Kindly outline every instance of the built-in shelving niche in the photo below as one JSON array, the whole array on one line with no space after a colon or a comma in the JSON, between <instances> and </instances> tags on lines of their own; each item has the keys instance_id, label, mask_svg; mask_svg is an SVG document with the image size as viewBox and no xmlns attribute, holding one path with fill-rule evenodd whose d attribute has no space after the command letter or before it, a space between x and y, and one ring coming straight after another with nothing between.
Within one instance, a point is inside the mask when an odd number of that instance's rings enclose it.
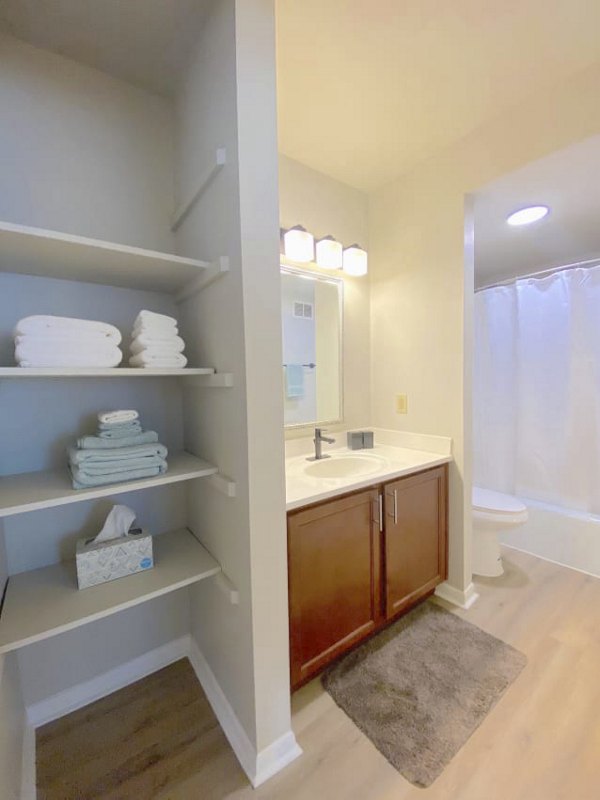
<instances>
[{"instance_id":1,"label":"built-in shelving niche","mask_svg":"<svg viewBox=\"0 0 600 800\"><path fill-rule=\"evenodd\" d=\"M77 589L74 559L18 573L8 579L0 617L0 653L16 650L211 577L232 604L238 604L238 592L219 565L189 529L184 528L154 536L155 567L148 571L82 591ZM164 293L176 303L183 302L228 272L228 258L222 257L212 263L141 248L0 221L0 272ZM168 453L169 470L165 474L152 478L74 491L66 467L21 472L0 477L0 518L175 484L202 479L226 497L235 497L235 481L219 473L217 467L186 451ZM187 367L182 369L90 368L29 369L13 366L1 366L0 383L8 381L27 386L36 381L111 379L145 381L150 378L177 380L185 389L226 388L234 385L233 375L210 367ZM225 160L225 151L220 149L195 195L174 214L173 230L180 226ZM115 390L115 406L120 404Z\"/></svg>"}]
</instances>

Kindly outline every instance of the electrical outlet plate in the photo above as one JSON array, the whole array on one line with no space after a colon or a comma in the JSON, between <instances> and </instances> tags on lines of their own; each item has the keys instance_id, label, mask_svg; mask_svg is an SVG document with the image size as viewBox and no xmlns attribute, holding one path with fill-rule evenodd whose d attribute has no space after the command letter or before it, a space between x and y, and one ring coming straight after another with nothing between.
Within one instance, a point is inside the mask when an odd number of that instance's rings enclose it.
<instances>
[{"instance_id":1,"label":"electrical outlet plate","mask_svg":"<svg viewBox=\"0 0 600 800\"><path fill-rule=\"evenodd\" d=\"M401 414L407 414L408 408L408 400L406 394L397 394L396 397L396 413Z\"/></svg>"}]
</instances>

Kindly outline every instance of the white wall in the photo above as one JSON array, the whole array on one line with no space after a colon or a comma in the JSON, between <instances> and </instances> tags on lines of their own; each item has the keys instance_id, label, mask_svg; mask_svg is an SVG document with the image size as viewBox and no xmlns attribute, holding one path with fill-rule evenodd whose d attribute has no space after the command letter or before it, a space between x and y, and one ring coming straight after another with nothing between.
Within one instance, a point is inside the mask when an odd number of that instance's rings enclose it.
<instances>
[{"instance_id":1,"label":"white wall","mask_svg":"<svg viewBox=\"0 0 600 800\"><path fill-rule=\"evenodd\" d=\"M472 227L465 239L465 203L470 224L472 209L469 194L499 176L576 141L597 133L600 128L600 107L597 102L600 68L594 67L512 109L453 146L370 196L370 221L373 423L381 427L453 436L455 463L451 471L450 516L450 583L463 590L471 580L470 554L471 418L472 303L473 295ZM409 412L405 417L394 414L394 395L399 391L408 393Z\"/></svg>"},{"instance_id":2,"label":"white wall","mask_svg":"<svg viewBox=\"0 0 600 800\"><path fill-rule=\"evenodd\" d=\"M280 225L285 229L300 223L318 238L331 234L347 246L356 242L369 249L368 198L366 194L280 154L279 163ZM370 379L370 277L352 278L340 272L334 275L344 279L343 359L344 413L343 425L337 427L357 427L371 423L370 394L363 389ZM306 429L286 431L286 439L307 435ZM324 270L315 270L324 274L331 274Z\"/></svg>"},{"instance_id":3,"label":"white wall","mask_svg":"<svg viewBox=\"0 0 600 800\"><path fill-rule=\"evenodd\" d=\"M173 189L172 114L167 101L63 57L40 50L7 36L0 35L0 106L2 123L0 127L0 219L157 249L171 250L172 239L167 222L173 209Z\"/></svg>"},{"instance_id":4,"label":"white wall","mask_svg":"<svg viewBox=\"0 0 600 800\"><path fill-rule=\"evenodd\" d=\"M195 335L201 359L235 374L235 387L211 392L187 392L185 405L187 442L236 480L236 498L227 498L202 484L190 496L190 523L240 592L240 605L234 608L212 583L199 584L194 591L192 630L201 650L256 753L290 731L286 545L283 456L283 408L281 391L265 391L265 387L281 386L281 323L278 249L273 7L269 0L225 0L214 5L177 97L178 199L193 195L201 170L218 147L226 146L228 162L176 235L180 252L212 259L224 254L230 257L230 273L181 306L184 323Z\"/></svg>"}]
</instances>

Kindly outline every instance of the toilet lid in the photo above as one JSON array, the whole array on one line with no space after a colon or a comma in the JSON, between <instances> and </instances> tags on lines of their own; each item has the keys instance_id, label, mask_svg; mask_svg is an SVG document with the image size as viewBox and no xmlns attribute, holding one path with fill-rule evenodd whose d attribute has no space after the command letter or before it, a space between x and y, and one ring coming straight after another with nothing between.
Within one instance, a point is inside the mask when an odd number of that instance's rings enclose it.
<instances>
[{"instance_id":1,"label":"toilet lid","mask_svg":"<svg viewBox=\"0 0 600 800\"><path fill-rule=\"evenodd\" d=\"M473 495L472 500L474 509L482 511L493 512L501 514L514 514L526 511L526 506L516 498L510 495L478 487L473 487Z\"/></svg>"}]
</instances>

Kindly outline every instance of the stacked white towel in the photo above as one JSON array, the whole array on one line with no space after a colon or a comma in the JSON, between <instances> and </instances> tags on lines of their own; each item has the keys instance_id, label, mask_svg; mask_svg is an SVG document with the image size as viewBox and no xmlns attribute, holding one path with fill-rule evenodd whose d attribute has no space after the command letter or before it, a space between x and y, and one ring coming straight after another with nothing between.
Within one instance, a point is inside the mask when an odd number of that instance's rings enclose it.
<instances>
[{"instance_id":1,"label":"stacked white towel","mask_svg":"<svg viewBox=\"0 0 600 800\"><path fill-rule=\"evenodd\" d=\"M142 310L137 316L132 333L131 356L129 363L132 367L149 368L181 368L186 366L187 360L183 353L186 344L179 335L177 320L171 317L146 310Z\"/></svg>"},{"instance_id":2,"label":"stacked white towel","mask_svg":"<svg viewBox=\"0 0 600 800\"><path fill-rule=\"evenodd\" d=\"M20 320L14 329L15 351L15 360L20 367L31 368L73 367L92 368L116 367L122 360L123 355L119 345L121 341L121 335L118 329L109 324L96 321L45 315L34 315Z\"/></svg>"}]
</instances>

